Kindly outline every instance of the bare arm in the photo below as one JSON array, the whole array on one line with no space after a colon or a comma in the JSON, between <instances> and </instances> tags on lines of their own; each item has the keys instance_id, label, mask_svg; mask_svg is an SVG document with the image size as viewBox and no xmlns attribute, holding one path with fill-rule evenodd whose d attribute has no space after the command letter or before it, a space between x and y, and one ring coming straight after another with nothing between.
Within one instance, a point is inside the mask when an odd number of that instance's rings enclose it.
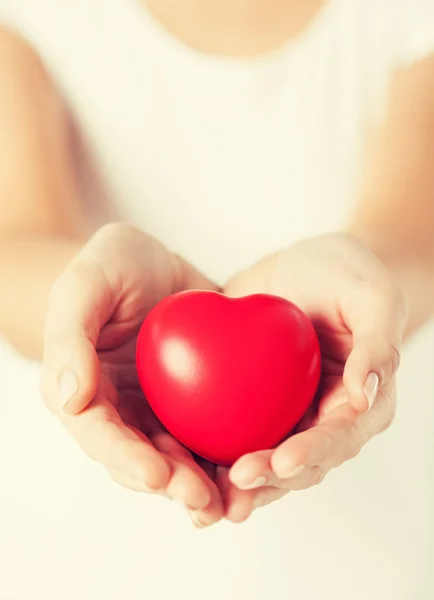
<instances>
[{"instance_id":1,"label":"bare arm","mask_svg":"<svg viewBox=\"0 0 434 600\"><path fill-rule=\"evenodd\" d=\"M86 223L77 198L72 163L69 155L67 119L61 102L41 64L31 49L21 40L6 30L0 28L0 334L5 336L23 353L30 357L41 358L43 324L49 289L57 276L86 240Z\"/></svg>"},{"instance_id":2,"label":"bare arm","mask_svg":"<svg viewBox=\"0 0 434 600\"><path fill-rule=\"evenodd\" d=\"M364 241L393 271L408 301L409 315L407 334L412 333L433 315L434 309L434 57L421 61L397 76L392 87L386 120L375 141L374 150L370 161L366 183L361 200L355 211L349 230Z\"/></svg>"}]
</instances>

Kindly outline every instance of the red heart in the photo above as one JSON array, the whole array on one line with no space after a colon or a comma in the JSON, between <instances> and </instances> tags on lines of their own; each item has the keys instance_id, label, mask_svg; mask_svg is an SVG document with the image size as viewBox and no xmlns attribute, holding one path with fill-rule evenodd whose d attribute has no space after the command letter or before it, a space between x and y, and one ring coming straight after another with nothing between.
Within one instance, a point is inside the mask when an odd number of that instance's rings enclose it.
<instances>
[{"instance_id":1,"label":"red heart","mask_svg":"<svg viewBox=\"0 0 434 600\"><path fill-rule=\"evenodd\" d=\"M140 329L137 347L137 369L143 391L153 411L170 433L193 452L217 464L230 465L242 455L256 450L272 448L292 430L308 409L316 392L320 375L320 349L315 331L308 317L292 303L275 296L260 294L232 300L219 293L202 291L187 291L166 298L151 311Z\"/></svg>"}]
</instances>

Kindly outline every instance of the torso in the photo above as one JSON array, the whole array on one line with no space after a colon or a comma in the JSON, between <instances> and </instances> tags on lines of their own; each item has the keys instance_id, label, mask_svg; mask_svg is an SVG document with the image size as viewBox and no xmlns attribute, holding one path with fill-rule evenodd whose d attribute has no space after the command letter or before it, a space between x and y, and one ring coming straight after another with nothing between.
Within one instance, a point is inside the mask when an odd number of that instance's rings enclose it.
<instances>
[{"instance_id":1,"label":"torso","mask_svg":"<svg viewBox=\"0 0 434 600\"><path fill-rule=\"evenodd\" d=\"M384 105L388 81L396 65L393 43L386 44L385 24L372 16L381 4L375 0L332 0L294 40L263 56L232 59L222 56L208 56L173 36L134 0L0 0L0 18L17 27L37 49L69 106L77 138L77 164L83 187L83 196L95 227L114 215L108 208L154 235L221 283L236 271L267 253L307 236L341 227L353 206L361 180L368 133L376 125ZM375 443L353 464L340 470L318 489L290 497L238 529L224 526L197 538L184 517L157 499L115 491L86 460L79 461L75 450L36 405L26 412L23 434L31 445L41 471L30 476L31 490L41 486L41 494L27 495L29 482L15 473L29 473L28 456L10 432L20 417L18 402L7 404L0 436L16 453L15 467L6 473L5 505L13 507L19 490L23 505L20 520L14 517L4 530L13 555L13 539L28 535L28 548L20 548L16 564L25 564L45 591L46 600L95 597L164 600L177 593L195 600L265 600L277 588L282 598L350 600L413 600L429 557L429 511L419 502L416 526L413 493L400 470L409 456L414 457L404 470L421 496L428 498L422 462L424 435L412 440L412 454L405 453L401 443L410 426L419 426L410 407L390 435ZM17 359L8 370L10 393L30 396L37 385L36 366L25 379L19 375L26 366ZM45 564L53 564L58 580L36 569L33 555L42 551ZM422 356L407 377L410 392L412 377L421 377ZM70 578L69 551L83 580ZM27 589L10 570L15 591ZM412 572L404 570L418 548ZM27 600L24 590L12 599ZM44 532L42 549L37 543Z\"/></svg>"},{"instance_id":2,"label":"torso","mask_svg":"<svg viewBox=\"0 0 434 600\"><path fill-rule=\"evenodd\" d=\"M335 0L324 7L296 39L272 53L257 58L233 59L202 54L173 36L134 0L94 0L91 6L79 0L67 9L52 1L53 23L39 23L27 14L28 37L38 46L71 108L73 119L104 186L107 199L119 208L121 215L146 229L220 281L253 260L300 237L340 226L356 197L368 126L375 121L384 90L376 97L366 84L377 76L362 39L349 41L366 15L361 11L352 14L344 0ZM94 187L86 192L90 208L95 202ZM385 67L386 57L374 67L378 72ZM51 33L55 21L57 34ZM345 18L347 30L341 27Z\"/></svg>"}]
</instances>

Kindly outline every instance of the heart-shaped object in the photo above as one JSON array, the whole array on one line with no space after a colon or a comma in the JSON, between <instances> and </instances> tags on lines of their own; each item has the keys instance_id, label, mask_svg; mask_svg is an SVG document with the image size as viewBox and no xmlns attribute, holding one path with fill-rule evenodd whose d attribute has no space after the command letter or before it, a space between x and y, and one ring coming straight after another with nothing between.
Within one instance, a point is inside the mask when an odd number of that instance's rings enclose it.
<instances>
[{"instance_id":1,"label":"heart-shaped object","mask_svg":"<svg viewBox=\"0 0 434 600\"><path fill-rule=\"evenodd\" d=\"M137 345L137 368L141 387L156 416L172 435L196 454L214 463L229 466L246 453L273 447L290 433L306 412L314 397L320 379L320 352L318 339L309 318L293 304L279 297L261 294L231 299L219 293L204 291L187 291L167 297L151 311L141 327Z\"/></svg>"}]
</instances>

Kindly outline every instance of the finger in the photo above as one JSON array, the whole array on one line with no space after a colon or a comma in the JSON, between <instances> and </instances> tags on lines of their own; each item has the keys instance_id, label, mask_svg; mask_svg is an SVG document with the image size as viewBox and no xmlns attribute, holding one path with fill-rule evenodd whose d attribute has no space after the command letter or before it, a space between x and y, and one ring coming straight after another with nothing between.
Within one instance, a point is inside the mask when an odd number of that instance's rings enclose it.
<instances>
[{"instance_id":1,"label":"finger","mask_svg":"<svg viewBox=\"0 0 434 600\"><path fill-rule=\"evenodd\" d=\"M396 390L395 381L393 380L382 387L378 395L378 399L371 411L359 414L356 419L358 432L362 439L362 443L366 443L371 438L386 430L391 424L395 415L396 409Z\"/></svg>"},{"instance_id":2,"label":"finger","mask_svg":"<svg viewBox=\"0 0 434 600\"><path fill-rule=\"evenodd\" d=\"M356 456L364 444L372 437L386 428L392 419L394 411L394 395L391 386L386 386L381 393L382 398L373 411L360 415L347 405L342 406L331 415L323 418L317 426L289 438L273 451L263 451L242 457L234 465L229 474L230 479L238 488L252 490L259 494L270 486L288 490L304 489L321 482L331 467L335 467Z\"/></svg>"},{"instance_id":3,"label":"finger","mask_svg":"<svg viewBox=\"0 0 434 600\"><path fill-rule=\"evenodd\" d=\"M42 393L49 408L57 414L61 409L68 414L76 414L85 408L92 400L98 387L100 374L99 362L95 348L101 328L110 315L111 293L104 278L98 269L88 262L77 259L64 271L51 290L45 328L44 352L42 376Z\"/></svg>"},{"instance_id":4,"label":"finger","mask_svg":"<svg viewBox=\"0 0 434 600\"><path fill-rule=\"evenodd\" d=\"M291 489L293 478L297 476L303 467L299 465L293 469L286 478L279 478L273 471L271 460L275 450L267 450L258 452L243 456L234 464L229 473L229 479L236 487L242 490L261 490L274 488L285 489L283 490ZM256 498L256 493L252 495Z\"/></svg>"},{"instance_id":5,"label":"finger","mask_svg":"<svg viewBox=\"0 0 434 600\"><path fill-rule=\"evenodd\" d=\"M320 430L315 428L293 436L281 444L274 450L262 451L243 456L232 467L229 476L232 483L242 489L257 489L266 486L287 487L287 481L299 475L306 465L322 460L327 454L330 444L329 437Z\"/></svg>"},{"instance_id":6,"label":"finger","mask_svg":"<svg viewBox=\"0 0 434 600\"><path fill-rule=\"evenodd\" d=\"M289 471L282 471L281 474L288 475L278 477L272 470L271 459L272 461L273 451L267 451L267 453L260 453L261 456L257 463L257 468L261 463L263 471L256 479L260 479L260 484L251 489L251 497L253 501L253 509L265 506L281 498L287 493L292 490L301 490L316 485L322 481L325 476L327 469L317 466L305 466L301 464ZM237 483L237 477L230 473L230 478L236 486L245 489ZM255 455L251 455L250 459L253 467ZM285 448L281 450L284 452ZM260 472L259 469L256 474Z\"/></svg>"},{"instance_id":7,"label":"finger","mask_svg":"<svg viewBox=\"0 0 434 600\"><path fill-rule=\"evenodd\" d=\"M318 425L309 430L296 435L290 438L276 449L271 459L272 471L281 479L303 476L304 471L310 468L320 468L326 472L330 468L339 466L346 461L356 457L365 443L374 435L380 431L381 425L379 420L374 413L370 414L370 426L360 427L358 419L347 418L344 411L327 417Z\"/></svg>"},{"instance_id":8,"label":"finger","mask_svg":"<svg viewBox=\"0 0 434 600\"><path fill-rule=\"evenodd\" d=\"M167 457L172 470L172 477L170 491L174 499L186 509L191 512L190 516L197 527L208 526L220 520L223 515L223 506L221 497L213 480L215 475L215 467L206 461L200 459L196 461L188 449L166 431L160 427L154 429L149 435L150 440L158 450L164 453ZM145 427L147 419L146 413L142 412L142 426ZM201 468L201 464L205 465L208 472Z\"/></svg>"},{"instance_id":9,"label":"finger","mask_svg":"<svg viewBox=\"0 0 434 600\"><path fill-rule=\"evenodd\" d=\"M210 487L211 495L211 500L205 508L194 511L189 511L190 517L194 525L198 528L208 527L216 523L221 520L224 514L224 509L222 497L214 481Z\"/></svg>"},{"instance_id":10,"label":"finger","mask_svg":"<svg viewBox=\"0 0 434 600\"><path fill-rule=\"evenodd\" d=\"M282 488L279 490L288 493L291 491L301 491L317 485L323 482L327 474L331 468L321 465L311 467L306 467L296 476L282 481ZM280 488L272 488L276 490Z\"/></svg>"},{"instance_id":11,"label":"finger","mask_svg":"<svg viewBox=\"0 0 434 600\"><path fill-rule=\"evenodd\" d=\"M310 429L291 437L280 445L274 452L271 461L273 472L281 479L285 479L298 468L297 476L303 475L304 468L313 467L319 467L326 471L330 468L339 466L346 461L356 457L362 448L371 438L385 430L392 422L396 406L395 387L393 381L383 387L379 393L378 400L371 411L360 414L347 405L343 405L319 420L317 425ZM319 475L314 473L314 478Z\"/></svg>"},{"instance_id":12,"label":"finger","mask_svg":"<svg viewBox=\"0 0 434 600\"><path fill-rule=\"evenodd\" d=\"M262 508L270 504L279 500L290 492L286 489L280 489L273 487L265 487L255 491L253 503L253 509L256 510L259 508Z\"/></svg>"},{"instance_id":13,"label":"finger","mask_svg":"<svg viewBox=\"0 0 434 600\"><path fill-rule=\"evenodd\" d=\"M190 461L182 461L174 459L169 459L172 469L172 476L167 488L167 492L170 497L185 505L187 509L196 510L205 508L211 502L211 492L208 485L199 474L193 469Z\"/></svg>"},{"instance_id":14,"label":"finger","mask_svg":"<svg viewBox=\"0 0 434 600\"><path fill-rule=\"evenodd\" d=\"M282 443L275 449L248 454L240 458L231 468L229 475L231 482L241 489L255 489L270 486L287 489L292 489L292 480L301 474L306 467L319 464L328 456L332 443L330 432L318 426L292 436ZM333 422L345 423L354 421L358 414L347 405L345 405L332 415L336 418ZM322 424L327 420L323 419ZM336 421L337 417L341 420Z\"/></svg>"},{"instance_id":15,"label":"finger","mask_svg":"<svg viewBox=\"0 0 434 600\"><path fill-rule=\"evenodd\" d=\"M207 527L219 521L223 515L223 506L221 497L215 485L213 485L211 492L211 500L205 508L196 510L188 509L188 513L195 527L200 528ZM160 490L154 490L145 485L142 481L132 478L119 471L113 469L108 472L114 482L129 490L142 493L158 494L176 501L186 508L183 501L176 497L172 497L168 491ZM175 460L173 466L173 474L177 474L177 466Z\"/></svg>"},{"instance_id":16,"label":"finger","mask_svg":"<svg viewBox=\"0 0 434 600\"><path fill-rule=\"evenodd\" d=\"M119 485L129 490L142 493L155 494L159 494L164 496L168 496L162 491L158 490L154 490L145 485L143 481L133 478L120 471L113 469L109 469L108 472L112 480Z\"/></svg>"},{"instance_id":17,"label":"finger","mask_svg":"<svg viewBox=\"0 0 434 600\"><path fill-rule=\"evenodd\" d=\"M153 490L165 489L170 481L171 473L170 465L163 455L158 452L141 432L125 425L110 402L101 400L97 400L77 416L64 415L61 420L64 425L87 455L92 459L104 465L107 469L121 472L132 479L140 481Z\"/></svg>"},{"instance_id":18,"label":"finger","mask_svg":"<svg viewBox=\"0 0 434 600\"><path fill-rule=\"evenodd\" d=\"M345 450L344 439L355 436L354 429L349 426L346 420L340 420L336 419L326 425L316 427L293 436L280 445L274 452L271 458L271 465L273 473L281 480L299 477L306 468L319 465L325 462L336 464L342 463Z\"/></svg>"},{"instance_id":19,"label":"finger","mask_svg":"<svg viewBox=\"0 0 434 600\"><path fill-rule=\"evenodd\" d=\"M230 480L228 470L222 466L217 469L216 482L219 490L222 496L223 500L225 515L226 519L234 523L241 523L248 519L252 512L254 507L255 490L242 490L237 488Z\"/></svg>"},{"instance_id":20,"label":"finger","mask_svg":"<svg viewBox=\"0 0 434 600\"><path fill-rule=\"evenodd\" d=\"M406 310L405 303L400 293L390 286L372 287L352 295L350 300L342 308L342 315L345 322L352 332L354 345L345 367L343 380L349 402L356 410L361 411L371 410L381 386L390 381L398 369L401 345L403 335L406 322Z\"/></svg>"},{"instance_id":21,"label":"finger","mask_svg":"<svg viewBox=\"0 0 434 600\"><path fill-rule=\"evenodd\" d=\"M198 511L207 509L213 501L213 492L214 484L197 464L194 460L190 452L169 434L165 432L160 432L150 438L156 449L165 454L172 470L172 475L169 483L167 487L167 492L170 497L187 508L187 510ZM211 513L214 513L214 506L211 506ZM211 514L210 519L213 523L213 518Z\"/></svg>"},{"instance_id":22,"label":"finger","mask_svg":"<svg viewBox=\"0 0 434 600\"><path fill-rule=\"evenodd\" d=\"M270 462L273 451L267 450L246 454L236 461L229 471L229 479L238 488L244 490L252 490L262 487L268 483L273 475Z\"/></svg>"}]
</instances>

